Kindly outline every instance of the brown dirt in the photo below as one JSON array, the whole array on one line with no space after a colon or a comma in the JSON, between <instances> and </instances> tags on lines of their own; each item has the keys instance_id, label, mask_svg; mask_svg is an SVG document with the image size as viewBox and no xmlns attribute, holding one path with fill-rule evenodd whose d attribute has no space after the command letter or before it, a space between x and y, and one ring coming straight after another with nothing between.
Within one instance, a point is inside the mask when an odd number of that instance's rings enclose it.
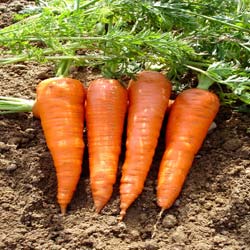
<instances>
[{"instance_id":1,"label":"brown dirt","mask_svg":"<svg viewBox=\"0 0 250 250\"><path fill-rule=\"evenodd\" d=\"M157 172L164 147L162 134L144 190L128 211L125 219L122 223L118 223L119 205L119 186L120 170L112 199L100 214L95 214L89 184L88 165L86 152L83 167L83 173L73 200L70 205L66 216L61 216L56 200L56 177L51 157L47 148L39 120L35 119L30 113L15 114L0 116L0 249L49 250L82 249L109 250L113 249L134 250L239 250L246 250L250 248L250 115L233 112L230 108L222 107L216 119L217 127L206 139L202 148L196 158L181 194L173 207L164 213L157 230L155 237L151 239L153 227L157 220L159 209L156 204L155 191ZM0 67L0 95L30 98L35 98L35 88L38 82L45 78L53 76L53 68L49 65L41 65L34 63L12 65ZM99 76L88 69L76 69L71 75L86 83ZM31 3L23 1L6 1L0 5L7 7L8 3L26 5ZM5 15L10 17L12 9L4 10Z\"/></svg>"}]
</instances>

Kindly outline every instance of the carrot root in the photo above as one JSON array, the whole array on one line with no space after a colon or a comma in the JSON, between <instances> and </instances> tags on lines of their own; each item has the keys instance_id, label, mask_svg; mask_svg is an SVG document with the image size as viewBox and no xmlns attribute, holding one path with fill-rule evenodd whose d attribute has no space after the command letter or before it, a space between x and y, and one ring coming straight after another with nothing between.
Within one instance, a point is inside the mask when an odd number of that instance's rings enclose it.
<instances>
[{"instance_id":1,"label":"carrot root","mask_svg":"<svg viewBox=\"0 0 250 250\"><path fill-rule=\"evenodd\" d=\"M89 154L90 174L90 184L96 212L99 213L111 197L113 190L113 186L116 181L119 157L121 150L121 141L127 106L127 91L117 80L100 78L91 82L87 92L86 112L87 130Z\"/></svg>"},{"instance_id":2,"label":"carrot root","mask_svg":"<svg viewBox=\"0 0 250 250\"><path fill-rule=\"evenodd\" d=\"M128 89L129 99L126 146L126 150L125 161L122 167L122 176L120 186L120 219L124 218L126 211L143 190L145 180L147 176L154 154L163 120L169 101L171 89L171 84L161 73L153 71L144 71L139 73L136 79L130 81Z\"/></svg>"},{"instance_id":3,"label":"carrot root","mask_svg":"<svg viewBox=\"0 0 250 250\"><path fill-rule=\"evenodd\" d=\"M66 213L66 209L71 200L77 185L81 173L83 152L84 150L83 133L84 107L85 91L82 83L75 79L60 77L54 77L40 82L37 88L37 97L34 109L35 115L40 117L47 145L51 153L55 167L58 184L57 199L63 214Z\"/></svg>"},{"instance_id":4,"label":"carrot root","mask_svg":"<svg viewBox=\"0 0 250 250\"><path fill-rule=\"evenodd\" d=\"M159 168L157 188L157 202L160 207L166 209L171 207L180 193L183 185L196 154L200 148L207 134L209 128L219 109L219 100L216 95L206 90L198 89L190 89L182 92L176 99L173 105L172 105L168 120L166 131L166 148Z\"/></svg>"},{"instance_id":5,"label":"carrot root","mask_svg":"<svg viewBox=\"0 0 250 250\"><path fill-rule=\"evenodd\" d=\"M60 206L61 214L64 215L66 214L67 206L67 204L60 204Z\"/></svg>"},{"instance_id":6,"label":"carrot root","mask_svg":"<svg viewBox=\"0 0 250 250\"><path fill-rule=\"evenodd\" d=\"M154 224L152 233L151 238L152 240L154 238L158 229L158 225L159 225L163 214L165 210L163 207L160 212L157 216L157 219L155 224Z\"/></svg>"}]
</instances>

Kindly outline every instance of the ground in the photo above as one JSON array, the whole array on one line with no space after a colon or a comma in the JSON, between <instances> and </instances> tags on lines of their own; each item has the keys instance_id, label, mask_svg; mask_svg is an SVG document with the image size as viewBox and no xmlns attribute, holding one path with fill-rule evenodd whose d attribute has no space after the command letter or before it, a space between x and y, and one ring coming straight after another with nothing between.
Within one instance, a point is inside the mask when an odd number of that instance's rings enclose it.
<instances>
[{"instance_id":1,"label":"ground","mask_svg":"<svg viewBox=\"0 0 250 250\"><path fill-rule=\"evenodd\" d=\"M42 250L46 249L55 250L85 250L89 249L98 250L143 250L246 250L250 248L250 114L236 113L231 107L221 106L219 113L216 118L217 128L208 135L201 149L196 157L181 194L171 209L165 211L157 227L154 238L151 237L160 210L156 203L156 179L160 161L164 148L164 130L162 131L151 168L143 192L130 208L123 222L118 223L119 207L119 189L120 169L112 198L100 215L93 212L93 202L89 185L88 156L86 151L83 164L83 172L77 190L65 216L61 216L56 199L56 178L52 160L46 144L39 120L33 117L31 113L0 115L0 249L7 250ZM35 99L35 87L43 79L53 76L53 66L34 63L21 63L11 66L0 66L0 95ZM27 1L2 1L0 12L0 27L7 25L11 20L12 13L31 3ZM99 76L94 72L88 69L76 68L71 72L72 76L86 83ZM120 166L123 160L124 146Z\"/></svg>"}]
</instances>

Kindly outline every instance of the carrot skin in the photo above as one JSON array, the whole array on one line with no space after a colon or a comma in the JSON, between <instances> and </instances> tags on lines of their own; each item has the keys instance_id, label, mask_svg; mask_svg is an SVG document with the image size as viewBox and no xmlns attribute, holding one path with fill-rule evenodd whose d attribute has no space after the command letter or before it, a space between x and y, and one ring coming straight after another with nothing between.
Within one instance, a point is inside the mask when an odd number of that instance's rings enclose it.
<instances>
[{"instance_id":1,"label":"carrot skin","mask_svg":"<svg viewBox=\"0 0 250 250\"><path fill-rule=\"evenodd\" d=\"M83 134L85 90L82 83L76 79L55 77L40 82L37 88L37 97L34 111L36 116L40 117L47 145L51 153L55 166L58 184L57 198L62 214L66 212L67 205L70 203L80 177L82 166L82 161L84 149Z\"/></svg>"},{"instance_id":2,"label":"carrot skin","mask_svg":"<svg viewBox=\"0 0 250 250\"><path fill-rule=\"evenodd\" d=\"M120 156L122 135L126 111L127 109L127 91L117 80L100 78L91 82L87 92L86 118L87 126L87 131L89 155L90 173L90 179L92 194L95 206L96 212L100 212L112 195L113 190L113 186L116 181L119 157Z\"/></svg>"},{"instance_id":3,"label":"carrot skin","mask_svg":"<svg viewBox=\"0 0 250 250\"><path fill-rule=\"evenodd\" d=\"M207 134L208 130L218 111L220 105L218 97L214 94L206 90L198 89L189 89L184 91L178 95L171 108L166 129L166 148L159 168L157 188L157 204L163 209L167 209L171 207L179 195L195 156L202 144Z\"/></svg>"},{"instance_id":4,"label":"carrot skin","mask_svg":"<svg viewBox=\"0 0 250 250\"><path fill-rule=\"evenodd\" d=\"M130 81L128 89L129 99L126 146L125 162L122 167L122 176L120 186L120 219L122 220L129 206L130 206L143 190L145 180L149 170L157 144L160 131L165 113L168 106L171 89L171 84L161 73L152 71L144 71L138 74L137 79Z\"/></svg>"}]
</instances>

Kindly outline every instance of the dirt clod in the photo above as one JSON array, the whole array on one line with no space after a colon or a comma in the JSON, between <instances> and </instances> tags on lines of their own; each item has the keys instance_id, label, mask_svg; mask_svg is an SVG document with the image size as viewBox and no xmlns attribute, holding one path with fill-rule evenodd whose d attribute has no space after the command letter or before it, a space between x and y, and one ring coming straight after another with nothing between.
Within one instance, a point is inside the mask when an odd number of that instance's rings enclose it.
<instances>
[{"instance_id":1,"label":"dirt clod","mask_svg":"<svg viewBox=\"0 0 250 250\"><path fill-rule=\"evenodd\" d=\"M242 141L241 140L236 138L237 139L229 139L222 145L223 149L227 150L232 151L239 149L242 145Z\"/></svg>"},{"instance_id":2,"label":"dirt clod","mask_svg":"<svg viewBox=\"0 0 250 250\"><path fill-rule=\"evenodd\" d=\"M170 238L172 238L174 242L180 243L184 243L187 239L187 237L186 233L185 233L183 228L180 226L178 227L177 227L175 231L172 233L172 237Z\"/></svg>"},{"instance_id":3,"label":"dirt clod","mask_svg":"<svg viewBox=\"0 0 250 250\"><path fill-rule=\"evenodd\" d=\"M166 215L162 221L163 228L164 227L169 229L177 225L178 222L176 217L174 215L168 214L170 215Z\"/></svg>"}]
</instances>

